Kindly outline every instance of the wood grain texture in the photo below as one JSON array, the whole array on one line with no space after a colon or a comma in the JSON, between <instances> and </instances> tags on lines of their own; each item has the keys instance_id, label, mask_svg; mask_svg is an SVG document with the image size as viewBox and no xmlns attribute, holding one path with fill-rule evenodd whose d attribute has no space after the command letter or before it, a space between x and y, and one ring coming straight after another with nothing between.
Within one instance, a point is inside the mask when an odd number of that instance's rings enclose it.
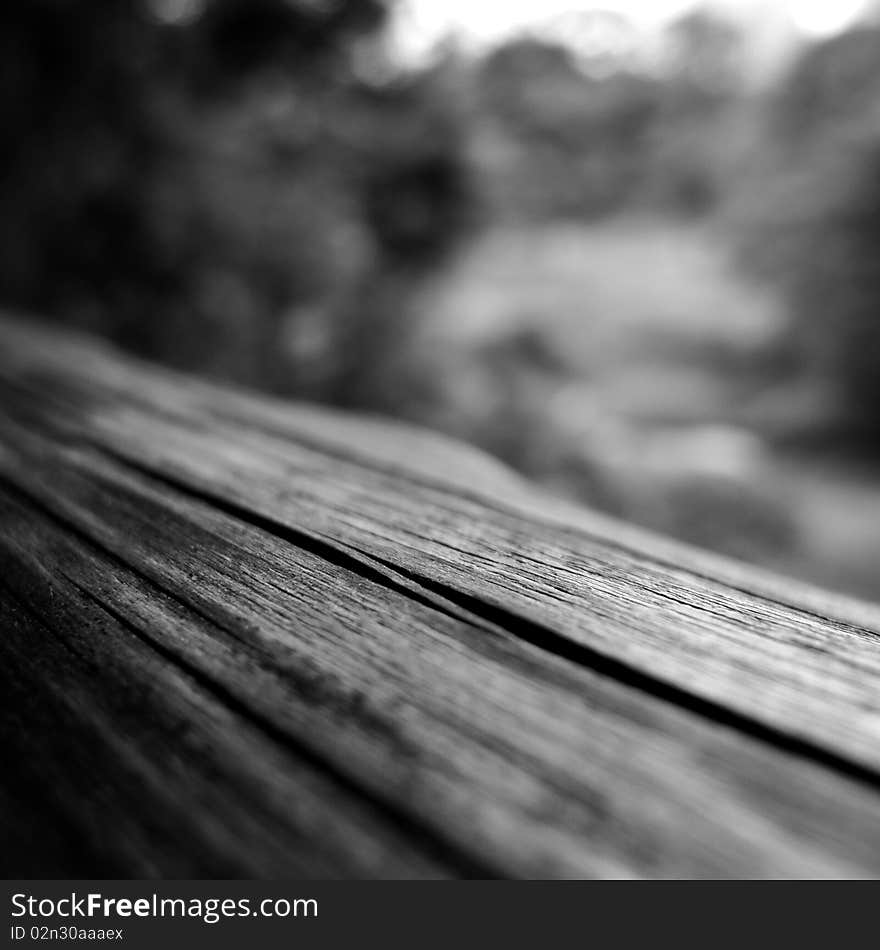
<instances>
[{"instance_id":1,"label":"wood grain texture","mask_svg":"<svg viewBox=\"0 0 880 950\"><path fill-rule=\"evenodd\" d=\"M2 859L8 874L104 876L541 877L876 877L880 871L880 617L876 608L775 578L538 496L514 475L474 450L406 427L260 399L141 364L87 339L68 337L7 318L0 325L0 667L4 754Z\"/></svg>"}]
</instances>

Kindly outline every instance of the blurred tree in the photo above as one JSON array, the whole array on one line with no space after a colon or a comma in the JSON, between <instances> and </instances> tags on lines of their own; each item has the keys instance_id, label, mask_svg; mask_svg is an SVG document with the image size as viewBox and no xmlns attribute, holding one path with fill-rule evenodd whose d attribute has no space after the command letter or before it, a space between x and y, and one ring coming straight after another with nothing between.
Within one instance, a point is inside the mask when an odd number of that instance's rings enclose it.
<instances>
[{"instance_id":1,"label":"blurred tree","mask_svg":"<svg viewBox=\"0 0 880 950\"><path fill-rule=\"evenodd\" d=\"M745 232L746 259L752 270L779 284L788 298L791 324L789 353L798 372L822 381L837 396L840 427L880 438L880 235L880 29L861 27L805 50L769 107L770 147L763 157Z\"/></svg>"},{"instance_id":2,"label":"blurred tree","mask_svg":"<svg viewBox=\"0 0 880 950\"><path fill-rule=\"evenodd\" d=\"M605 75L589 75L570 48L534 37L511 40L493 51L480 66L476 76L478 123L491 186L497 209L529 218L588 217L617 211L638 189L645 173L645 155L658 103L657 84L623 68Z\"/></svg>"},{"instance_id":3,"label":"blurred tree","mask_svg":"<svg viewBox=\"0 0 880 950\"><path fill-rule=\"evenodd\" d=\"M426 279L460 243L477 222L481 209L471 174L468 155L468 128L447 86L456 68L455 59L437 64L424 73L362 92L355 107L369 131L350 154L358 162L364 221L372 238L371 266L363 270L341 299L328 344L334 356L327 387L333 401L347 407L365 407L418 419L432 398L436 367L422 367L412 345L417 329L412 302Z\"/></svg>"},{"instance_id":4,"label":"blurred tree","mask_svg":"<svg viewBox=\"0 0 880 950\"><path fill-rule=\"evenodd\" d=\"M655 70L646 70L628 36L626 21L614 15L565 18L572 31L579 22L583 30L579 43L528 36L510 40L489 53L478 66L474 80L476 133L488 188L500 213L535 219L597 217L635 207L705 215L716 206L736 151L733 144L741 133L745 64L743 30L711 12L699 11L674 22L665 37L665 53Z\"/></svg>"},{"instance_id":5,"label":"blurred tree","mask_svg":"<svg viewBox=\"0 0 880 950\"><path fill-rule=\"evenodd\" d=\"M835 130L851 122L863 127L880 99L880 62L878 37L880 33L876 27L862 26L845 32L808 48L797 60L772 103L771 118L777 144L791 155L814 144L819 146Z\"/></svg>"},{"instance_id":6,"label":"blurred tree","mask_svg":"<svg viewBox=\"0 0 880 950\"><path fill-rule=\"evenodd\" d=\"M728 183L742 131L741 118L749 103L744 103L746 38L741 27L709 9L698 9L672 22L665 33L659 108L654 134L648 188L655 202L668 209L691 214L705 214L715 207Z\"/></svg>"},{"instance_id":7,"label":"blurred tree","mask_svg":"<svg viewBox=\"0 0 880 950\"><path fill-rule=\"evenodd\" d=\"M676 91L676 99L680 106L689 110L714 110L719 101L739 92L743 84L745 64L745 38L742 28L709 9L698 9L680 17L669 26L665 38L665 60L664 69Z\"/></svg>"},{"instance_id":8,"label":"blurred tree","mask_svg":"<svg viewBox=\"0 0 880 950\"><path fill-rule=\"evenodd\" d=\"M352 323L351 296L395 269L428 268L458 237L467 188L453 114L428 78L410 83L365 73L364 64L386 15L385 0L24 0L0 6L0 125L6 145L0 157L0 301L104 331L128 347L178 365L316 398L343 399L335 389L359 370L333 371L346 335L326 326L303 348L304 324ZM363 331L356 363L370 376L397 334L378 326L388 306L361 314L373 327ZM418 136L395 140L396 126L419 128Z\"/></svg>"},{"instance_id":9,"label":"blurred tree","mask_svg":"<svg viewBox=\"0 0 880 950\"><path fill-rule=\"evenodd\" d=\"M27 3L4 4L0 10L0 114L4 143L0 161L0 291L7 300L38 307L53 306L62 298L76 308L98 282L114 286L118 273L150 267L143 253L145 235L137 210L139 190L157 160L159 136L145 81L155 54L154 35L147 13L132 4L103 0L87 3L35 0Z\"/></svg>"}]
</instances>

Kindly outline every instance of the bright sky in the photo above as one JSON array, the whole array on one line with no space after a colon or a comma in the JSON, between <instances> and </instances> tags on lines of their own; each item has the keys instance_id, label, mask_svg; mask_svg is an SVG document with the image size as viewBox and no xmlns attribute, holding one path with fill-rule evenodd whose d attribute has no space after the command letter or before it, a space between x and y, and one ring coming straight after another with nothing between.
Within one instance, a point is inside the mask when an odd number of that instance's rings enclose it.
<instances>
[{"instance_id":1,"label":"bright sky","mask_svg":"<svg viewBox=\"0 0 880 950\"><path fill-rule=\"evenodd\" d=\"M869 5L869 0L711 0L707 3L696 0L398 0L402 7L395 32L402 53L416 56L450 33L469 43L486 44L571 11L585 11L597 8L622 13L639 28L651 30L698 6L711 6L747 24L761 26L768 17L781 24L787 19L799 32L812 37L830 36L852 24Z\"/></svg>"}]
</instances>

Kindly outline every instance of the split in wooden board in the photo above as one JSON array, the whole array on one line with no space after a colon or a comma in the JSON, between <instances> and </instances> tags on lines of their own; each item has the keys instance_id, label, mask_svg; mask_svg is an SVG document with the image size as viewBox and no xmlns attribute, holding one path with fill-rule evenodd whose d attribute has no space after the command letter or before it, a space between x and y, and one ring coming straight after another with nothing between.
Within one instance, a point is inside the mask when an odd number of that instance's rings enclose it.
<instances>
[{"instance_id":1,"label":"split in wooden board","mask_svg":"<svg viewBox=\"0 0 880 950\"><path fill-rule=\"evenodd\" d=\"M480 453L415 429L247 396L138 363L95 343L8 320L0 324L0 588L3 616L4 739L10 751L7 860L51 873L188 876L860 877L880 874L880 611L788 582L638 532L587 511L557 507Z\"/></svg>"}]
</instances>

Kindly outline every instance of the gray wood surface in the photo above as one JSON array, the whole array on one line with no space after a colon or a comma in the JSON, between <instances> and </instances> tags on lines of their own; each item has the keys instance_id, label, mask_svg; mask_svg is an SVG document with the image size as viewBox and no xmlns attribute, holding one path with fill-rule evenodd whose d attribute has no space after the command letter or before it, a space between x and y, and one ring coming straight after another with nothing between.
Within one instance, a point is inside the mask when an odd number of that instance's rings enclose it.
<instances>
[{"instance_id":1,"label":"gray wood surface","mask_svg":"<svg viewBox=\"0 0 880 950\"><path fill-rule=\"evenodd\" d=\"M6 318L0 324L0 684L3 717L2 857L7 875L425 877L875 877L880 867L880 610L710 556L541 496L476 450L410 428L237 393L139 363L97 343Z\"/></svg>"}]
</instances>

